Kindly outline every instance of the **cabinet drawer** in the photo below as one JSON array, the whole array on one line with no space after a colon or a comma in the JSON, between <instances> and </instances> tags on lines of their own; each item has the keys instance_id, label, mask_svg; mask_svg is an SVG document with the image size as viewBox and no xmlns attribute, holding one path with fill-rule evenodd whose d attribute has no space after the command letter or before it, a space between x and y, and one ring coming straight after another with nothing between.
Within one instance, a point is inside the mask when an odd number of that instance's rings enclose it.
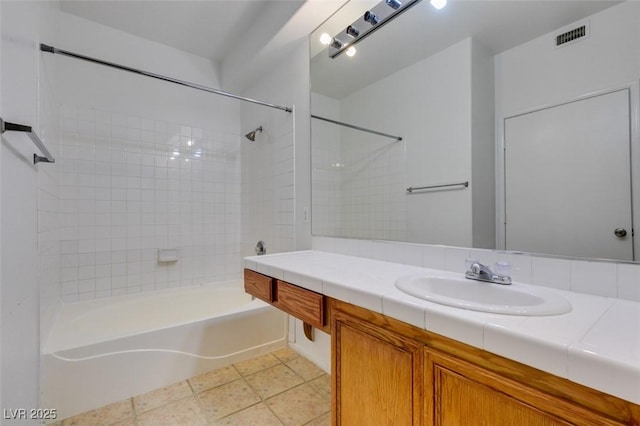
<instances>
[{"instance_id":1,"label":"cabinet drawer","mask_svg":"<svg viewBox=\"0 0 640 426\"><path fill-rule=\"evenodd\" d=\"M247 269L244 269L244 288L246 292L260 299L270 303L274 301L273 295L274 279L272 278Z\"/></svg>"},{"instance_id":2,"label":"cabinet drawer","mask_svg":"<svg viewBox=\"0 0 640 426\"><path fill-rule=\"evenodd\" d=\"M274 302L274 306L311 325L320 328L324 327L324 296L309 290L278 280L276 284L276 293Z\"/></svg>"}]
</instances>

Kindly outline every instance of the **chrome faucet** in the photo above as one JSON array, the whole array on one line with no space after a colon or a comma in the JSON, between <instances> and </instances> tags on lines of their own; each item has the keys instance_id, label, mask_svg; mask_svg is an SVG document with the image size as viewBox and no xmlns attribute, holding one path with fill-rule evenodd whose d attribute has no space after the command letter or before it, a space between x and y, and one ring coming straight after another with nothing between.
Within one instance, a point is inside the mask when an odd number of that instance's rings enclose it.
<instances>
[{"instance_id":1,"label":"chrome faucet","mask_svg":"<svg viewBox=\"0 0 640 426\"><path fill-rule=\"evenodd\" d=\"M482 281L504 285L509 285L512 283L511 278L507 275L502 275L492 272L489 267L478 262L474 261L469 267L465 274L466 278L475 280Z\"/></svg>"}]
</instances>

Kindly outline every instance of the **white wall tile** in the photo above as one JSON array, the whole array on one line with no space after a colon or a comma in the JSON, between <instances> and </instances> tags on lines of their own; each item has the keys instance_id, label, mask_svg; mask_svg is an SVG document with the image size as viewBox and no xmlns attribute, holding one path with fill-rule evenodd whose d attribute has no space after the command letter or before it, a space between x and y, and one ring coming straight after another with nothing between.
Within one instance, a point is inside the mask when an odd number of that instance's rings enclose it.
<instances>
[{"instance_id":1,"label":"white wall tile","mask_svg":"<svg viewBox=\"0 0 640 426\"><path fill-rule=\"evenodd\" d=\"M386 241L355 240L328 237L313 237L311 247L315 250L346 254L357 252L357 256L450 271L463 273L465 266L465 260L472 257L492 267L495 261L506 261L512 265L512 279L520 282L578 292L637 301L640 301L640 269L639 265L610 262L581 261L523 254L507 253L500 251L480 250L434 245L390 242ZM416 257L419 252L423 252L423 265L419 264Z\"/></svg>"},{"instance_id":2,"label":"white wall tile","mask_svg":"<svg viewBox=\"0 0 640 426\"><path fill-rule=\"evenodd\" d=\"M640 265L626 264L617 264L618 272L618 297L622 299L638 301L640 302Z\"/></svg>"},{"instance_id":3,"label":"white wall tile","mask_svg":"<svg viewBox=\"0 0 640 426\"><path fill-rule=\"evenodd\" d=\"M192 126L126 113L86 107L63 106L60 115L60 124L66 123L61 162L101 158L101 171L92 163L83 165L80 172L65 171L63 177L64 186L61 192L63 199L77 202L77 207L61 218L69 225L64 233L67 239L59 245L68 266L59 275L69 281L81 280L84 300L91 294L102 297L126 286L129 292L167 288L169 279L177 286L187 286L240 277L240 261L226 261L240 257L240 176L239 157L225 157L223 173L217 155L203 156L202 146L213 147L217 142L222 151L231 151L237 144L237 139L223 132L204 129L217 124L214 116L207 125ZM168 270L165 265L156 264L155 250L160 247L180 247L179 267ZM282 200L277 223L292 227L293 207L291 200ZM208 250L225 260L212 262L219 268L207 268L210 258L197 254ZM211 208L204 210L206 194L213 194L214 187L218 195L209 199ZM205 224L210 221L208 214L216 217L213 230ZM177 151L181 161L167 161ZM99 132L100 139L90 140L85 137ZM281 186L292 179L282 177ZM193 244L200 244L204 249L195 250ZM197 141L192 140L193 134L199 135ZM148 250L143 261L142 250ZM66 289L69 293L73 286L67 285ZM94 280L93 289L88 280Z\"/></svg>"},{"instance_id":4,"label":"white wall tile","mask_svg":"<svg viewBox=\"0 0 640 426\"><path fill-rule=\"evenodd\" d=\"M571 266L570 262L562 259L558 259L543 257L532 257L531 282L536 285L556 288L566 290L570 290L571 280Z\"/></svg>"},{"instance_id":5,"label":"white wall tile","mask_svg":"<svg viewBox=\"0 0 640 426\"><path fill-rule=\"evenodd\" d=\"M607 262L597 262L571 261L571 282L570 289L573 291L590 294L608 297L617 297L617 267L615 263Z\"/></svg>"}]
</instances>

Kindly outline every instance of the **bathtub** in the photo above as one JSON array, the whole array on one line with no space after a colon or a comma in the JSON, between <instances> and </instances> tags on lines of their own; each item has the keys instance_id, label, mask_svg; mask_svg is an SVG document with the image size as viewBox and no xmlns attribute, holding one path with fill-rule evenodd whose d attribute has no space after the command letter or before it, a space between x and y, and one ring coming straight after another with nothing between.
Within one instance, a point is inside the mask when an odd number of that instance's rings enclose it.
<instances>
[{"instance_id":1,"label":"bathtub","mask_svg":"<svg viewBox=\"0 0 640 426\"><path fill-rule=\"evenodd\" d=\"M284 314L260 300L253 300L238 286L231 288L204 286L199 288L171 290L156 293L130 295L63 305L55 320L43 349L43 407L56 409L59 419L64 418L162 387L184 379L286 346L286 319Z\"/></svg>"}]
</instances>

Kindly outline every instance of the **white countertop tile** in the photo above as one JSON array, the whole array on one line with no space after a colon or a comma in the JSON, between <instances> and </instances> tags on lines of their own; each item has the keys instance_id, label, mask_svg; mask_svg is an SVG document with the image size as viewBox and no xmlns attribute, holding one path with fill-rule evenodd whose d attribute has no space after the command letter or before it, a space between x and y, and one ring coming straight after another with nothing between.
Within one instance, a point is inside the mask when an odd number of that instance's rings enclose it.
<instances>
[{"instance_id":1,"label":"white countertop tile","mask_svg":"<svg viewBox=\"0 0 640 426\"><path fill-rule=\"evenodd\" d=\"M275 277L343 301L354 304L445 336L497 354L619 397L640 405L640 303L561 290L569 288L570 282L558 281L555 272L534 277L534 281L557 289L548 289L565 297L574 306L570 313L556 316L532 317L492 314L464 310L425 301L408 295L395 288L394 282L400 277L417 273L428 274L443 271L383 261L318 251L302 251L244 258L244 265L249 269ZM464 264L465 251L445 250L445 268L453 268L453 264ZM379 243L379 252L384 252L384 243ZM417 255L410 261L416 264ZM550 276L557 280L551 283Z\"/></svg>"},{"instance_id":2,"label":"white countertop tile","mask_svg":"<svg viewBox=\"0 0 640 426\"><path fill-rule=\"evenodd\" d=\"M425 315L426 309L423 302L420 300L396 290L395 288L387 292L383 297L383 311L382 313L388 316L413 325L420 328L425 328Z\"/></svg>"},{"instance_id":3,"label":"white countertop tile","mask_svg":"<svg viewBox=\"0 0 640 426\"><path fill-rule=\"evenodd\" d=\"M483 348L484 340L483 323L478 320L476 312L462 310L446 306L433 303L425 302L427 304L425 321L426 329L442 335L479 348Z\"/></svg>"},{"instance_id":4,"label":"white countertop tile","mask_svg":"<svg viewBox=\"0 0 640 426\"><path fill-rule=\"evenodd\" d=\"M491 352L553 374L567 378L568 356L568 345L548 340L536 335L528 335L521 332L516 328L502 327L490 324L487 324L485 331L485 344L484 349Z\"/></svg>"}]
</instances>

